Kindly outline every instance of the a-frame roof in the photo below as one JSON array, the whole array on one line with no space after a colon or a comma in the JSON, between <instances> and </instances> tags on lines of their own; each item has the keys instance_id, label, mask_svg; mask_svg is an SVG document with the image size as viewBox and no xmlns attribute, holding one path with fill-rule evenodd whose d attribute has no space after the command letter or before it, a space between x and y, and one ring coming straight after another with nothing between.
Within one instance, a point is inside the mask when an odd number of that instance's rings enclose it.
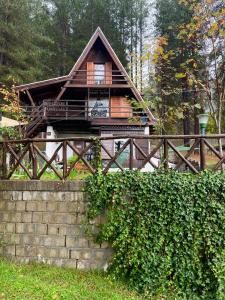
<instances>
[{"instance_id":1,"label":"a-frame roof","mask_svg":"<svg viewBox=\"0 0 225 300\"><path fill-rule=\"evenodd\" d=\"M40 81L28 84L17 86L15 88L16 91L22 91L28 89L54 84L59 82L70 81L73 77L75 72L79 69L82 64L98 38L100 39L103 44L117 67L125 77L134 95L139 102L144 102L144 101L141 95L131 80L128 74L110 44L100 27L98 27L87 44L80 56L72 68L69 74L68 75L50 79L48 80ZM152 121L156 121L156 120L149 109L147 109L149 116L152 120Z\"/></svg>"},{"instance_id":2,"label":"a-frame roof","mask_svg":"<svg viewBox=\"0 0 225 300\"><path fill-rule=\"evenodd\" d=\"M81 65L85 59L91 49L98 38L100 38L100 39L110 55L117 67L125 77L129 83L131 87L133 93L137 99L141 102L143 102L143 99L141 95L131 80L128 74L110 44L108 40L102 31L100 27L98 27L94 33L86 46L69 74L71 76L73 76L73 73L77 70L78 70ZM154 120L155 119L150 110L148 109L149 116Z\"/></svg>"}]
</instances>

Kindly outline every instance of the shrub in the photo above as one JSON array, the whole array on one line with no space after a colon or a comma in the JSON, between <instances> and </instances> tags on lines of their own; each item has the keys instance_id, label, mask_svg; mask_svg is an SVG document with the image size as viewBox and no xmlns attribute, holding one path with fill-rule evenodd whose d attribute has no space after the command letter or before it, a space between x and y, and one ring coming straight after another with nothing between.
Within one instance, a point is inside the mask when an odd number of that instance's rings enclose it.
<instances>
[{"instance_id":1,"label":"shrub","mask_svg":"<svg viewBox=\"0 0 225 300\"><path fill-rule=\"evenodd\" d=\"M205 172L199 175L194 175L186 173L167 172L143 173L134 171L105 175L99 174L88 178L86 189L89 200L88 218L92 219L101 214L105 213L106 219L97 238L98 242L109 241L114 249L110 270L114 277L122 277L127 280L129 285L133 288L152 297L158 295L175 299L224 299L225 289L225 176L221 174Z\"/></svg>"}]
</instances>

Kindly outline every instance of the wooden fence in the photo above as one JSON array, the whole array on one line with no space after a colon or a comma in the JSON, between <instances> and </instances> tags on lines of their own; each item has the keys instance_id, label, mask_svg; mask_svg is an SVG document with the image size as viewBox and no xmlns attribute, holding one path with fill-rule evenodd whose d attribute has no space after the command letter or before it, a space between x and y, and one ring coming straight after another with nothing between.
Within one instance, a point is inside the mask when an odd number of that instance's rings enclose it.
<instances>
[{"instance_id":1,"label":"wooden fence","mask_svg":"<svg viewBox=\"0 0 225 300\"><path fill-rule=\"evenodd\" d=\"M225 139L225 135L209 135L205 136L197 135L175 135L161 136L157 135L147 136L142 135L134 136L121 136L101 137L85 138L37 139L7 140L0 142L1 158L0 163L2 179L11 179L20 178L19 174L24 176L28 179L38 180L43 179L45 173L53 173L56 178L62 180L69 179L74 170L95 174L100 168L104 174L113 171L120 171L137 169L143 171L152 171L159 168L167 170L171 168L180 171L186 171L196 174L205 169L210 169L213 171L223 171L223 165L225 161L225 156L223 152L219 151L218 141ZM46 145L54 143L54 149L50 156L46 154L45 149ZM116 141L122 141L119 146L115 147ZM188 141L188 145L183 146L183 140Z\"/></svg>"}]
</instances>

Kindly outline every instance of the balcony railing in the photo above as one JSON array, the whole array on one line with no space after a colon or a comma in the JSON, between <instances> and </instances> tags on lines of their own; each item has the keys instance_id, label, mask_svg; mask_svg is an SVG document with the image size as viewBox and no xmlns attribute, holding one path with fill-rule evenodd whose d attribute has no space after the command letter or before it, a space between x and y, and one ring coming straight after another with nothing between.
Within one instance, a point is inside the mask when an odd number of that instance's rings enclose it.
<instances>
[{"instance_id":1,"label":"balcony railing","mask_svg":"<svg viewBox=\"0 0 225 300\"><path fill-rule=\"evenodd\" d=\"M110 104L110 101L104 100L103 101L99 100L94 101L82 100L63 100L56 103L52 100L44 100L41 106L33 108L31 111L30 108L31 107L25 108L26 114L32 119L42 116L48 119L76 120L86 120L114 118L121 119L133 119L137 121L147 121L146 114L142 109L134 108L129 105L120 106L116 105Z\"/></svg>"},{"instance_id":2,"label":"balcony railing","mask_svg":"<svg viewBox=\"0 0 225 300\"><path fill-rule=\"evenodd\" d=\"M96 71L79 70L74 73L73 78L70 82L71 85L122 85L126 85L127 81L124 75L118 70L113 70L109 72L100 70Z\"/></svg>"}]
</instances>

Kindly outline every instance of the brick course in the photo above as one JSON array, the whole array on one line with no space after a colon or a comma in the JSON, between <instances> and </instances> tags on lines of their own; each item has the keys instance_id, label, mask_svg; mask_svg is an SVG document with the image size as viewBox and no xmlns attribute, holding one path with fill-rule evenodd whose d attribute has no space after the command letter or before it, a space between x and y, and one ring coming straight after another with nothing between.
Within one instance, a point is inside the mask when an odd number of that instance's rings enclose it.
<instances>
[{"instance_id":1,"label":"brick course","mask_svg":"<svg viewBox=\"0 0 225 300\"><path fill-rule=\"evenodd\" d=\"M80 269L101 268L106 268L111 255L112 251L108 244L97 245L94 241L94 237L98 231L98 225L103 222L104 218L98 218L89 224L86 224L86 216L87 202L85 198L84 187L84 182L80 181L55 182L31 181L0 181L0 255L26 263L33 260L59 266L71 267Z\"/></svg>"}]
</instances>

